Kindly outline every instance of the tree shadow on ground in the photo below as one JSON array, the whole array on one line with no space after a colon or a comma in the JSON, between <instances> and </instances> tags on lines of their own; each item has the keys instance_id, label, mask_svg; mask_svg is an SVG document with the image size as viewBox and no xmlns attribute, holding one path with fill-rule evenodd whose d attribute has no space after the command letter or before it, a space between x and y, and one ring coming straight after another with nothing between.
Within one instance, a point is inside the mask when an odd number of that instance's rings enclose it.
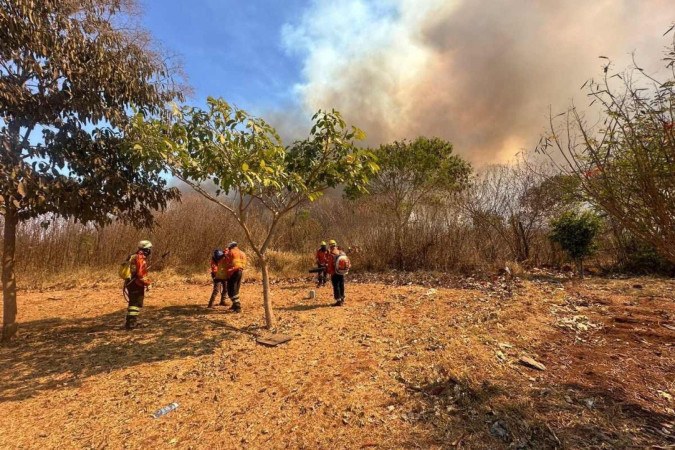
<instances>
[{"instance_id":1,"label":"tree shadow on ground","mask_svg":"<svg viewBox=\"0 0 675 450\"><path fill-rule=\"evenodd\" d=\"M95 375L146 363L212 354L222 341L242 337L236 331L223 328L215 328L213 324L204 319L204 315L219 315L214 311L209 311L200 306L172 306L163 308L146 307L142 311L139 322L142 326L132 331L123 330L124 310L96 317L80 319L46 319L21 324L21 335L9 346L0 347L0 401L20 400L63 386L79 385L82 379Z\"/></svg>"},{"instance_id":2,"label":"tree shadow on ground","mask_svg":"<svg viewBox=\"0 0 675 450\"><path fill-rule=\"evenodd\" d=\"M644 408L611 391L583 386L578 384L568 384L546 389L515 392L509 387L484 381L480 386L474 387L466 381L451 377L444 381L418 386L406 384L408 389L415 392L423 406L408 414L408 419L431 427L432 433L416 437L411 446L440 446L444 448L484 448L547 449L578 448L601 449L644 448L655 446L659 448L670 448L675 442L672 437L661 432L662 423L670 422L673 418Z\"/></svg>"}]
</instances>

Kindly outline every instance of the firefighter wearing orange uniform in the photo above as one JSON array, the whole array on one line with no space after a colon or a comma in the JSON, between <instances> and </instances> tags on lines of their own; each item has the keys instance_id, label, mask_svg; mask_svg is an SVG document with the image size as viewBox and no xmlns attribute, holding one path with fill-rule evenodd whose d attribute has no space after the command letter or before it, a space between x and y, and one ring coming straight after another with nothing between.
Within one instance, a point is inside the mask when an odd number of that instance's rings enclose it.
<instances>
[{"instance_id":1,"label":"firefighter wearing orange uniform","mask_svg":"<svg viewBox=\"0 0 675 450\"><path fill-rule=\"evenodd\" d=\"M228 246L228 251L225 257L225 261L227 273L227 290L228 296L232 302L231 310L236 313L240 313L241 309L239 294L240 287L243 275L243 271L246 265L246 256L244 252L239 249L236 242L231 242Z\"/></svg>"},{"instance_id":2,"label":"firefighter wearing orange uniform","mask_svg":"<svg viewBox=\"0 0 675 450\"><path fill-rule=\"evenodd\" d=\"M344 275L336 273L336 266L338 257L342 254L335 240L330 240L329 243L330 248L329 253L330 256L327 267L327 271L331 279L331 284L332 284L335 303L331 306L337 306L335 307L343 306L345 299Z\"/></svg>"},{"instance_id":3,"label":"firefighter wearing orange uniform","mask_svg":"<svg viewBox=\"0 0 675 450\"><path fill-rule=\"evenodd\" d=\"M211 277L213 281L213 290L208 304L208 308L213 308L216 299L220 294L220 306L226 306L225 301L227 294L227 283L226 256L228 252L218 249L214 250L210 264L211 270Z\"/></svg>"},{"instance_id":4,"label":"firefighter wearing orange uniform","mask_svg":"<svg viewBox=\"0 0 675 450\"><path fill-rule=\"evenodd\" d=\"M130 330L136 328L138 317L143 306L145 290L150 287L151 281L147 278L148 270L147 259L151 253L152 243L146 240L141 240L138 245L138 249L136 253L130 257L131 277L125 286L129 299L125 328Z\"/></svg>"},{"instance_id":5,"label":"firefighter wearing orange uniform","mask_svg":"<svg viewBox=\"0 0 675 450\"><path fill-rule=\"evenodd\" d=\"M315 256L316 262L318 268L323 268L323 270L318 273L317 287L321 287L325 285L327 280L327 268L330 258L331 260L330 254L325 241L322 241L320 248L316 252Z\"/></svg>"}]
</instances>

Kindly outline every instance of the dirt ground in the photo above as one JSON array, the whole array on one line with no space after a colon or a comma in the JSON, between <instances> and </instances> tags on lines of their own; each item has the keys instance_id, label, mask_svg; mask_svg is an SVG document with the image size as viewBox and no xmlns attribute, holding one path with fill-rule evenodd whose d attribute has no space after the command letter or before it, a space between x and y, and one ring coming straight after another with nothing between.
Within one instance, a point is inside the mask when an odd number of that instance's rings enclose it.
<instances>
[{"instance_id":1,"label":"dirt ground","mask_svg":"<svg viewBox=\"0 0 675 450\"><path fill-rule=\"evenodd\" d=\"M390 280L348 280L346 307L332 309L328 287L318 291L315 300L304 299L312 285L306 281L276 284L273 288L279 331L294 336L291 341L276 348L261 347L252 336L227 326L259 333L263 315L260 284L245 284L242 289L244 313L237 315L221 309L206 310L210 285L175 284L160 286L149 293L140 319L144 327L129 333L122 329L125 305L118 289L101 288L19 293L20 334L13 344L0 348L0 448L305 448L309 449L422 448L571 448L675 448L675 279L589 279L581 284L541 275L520 282L460 280L444 288L412 284L392 285ZM150 414L173 401L180 407L157 420ZM518 361L525 355L546 366L543 371L527 367Z\"/></svg>"}]
</instances>

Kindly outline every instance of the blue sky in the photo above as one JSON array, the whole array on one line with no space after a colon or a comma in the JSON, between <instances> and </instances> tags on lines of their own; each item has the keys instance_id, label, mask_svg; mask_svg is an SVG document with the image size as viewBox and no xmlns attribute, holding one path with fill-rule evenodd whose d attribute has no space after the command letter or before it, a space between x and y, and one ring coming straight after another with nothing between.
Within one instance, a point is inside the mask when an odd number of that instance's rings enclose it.
<instances>
[{"instance_id":1,"label":"blue sky","mask_svg":"<svg viewBox=\"0 0 675 450\"><path fill-rule=\"evenodd\" d=\"M284 50L281 35L282 26L300 15L308 2L301 0L267 1L201 0L143 0L144 13L143 24L166 49L180 55L194 93L193 101L201 104L207 96L219 96L258 115L263 111L294 102L293 86L300 81L301 62L298 55Z\"/></svg>"}]
</instances>

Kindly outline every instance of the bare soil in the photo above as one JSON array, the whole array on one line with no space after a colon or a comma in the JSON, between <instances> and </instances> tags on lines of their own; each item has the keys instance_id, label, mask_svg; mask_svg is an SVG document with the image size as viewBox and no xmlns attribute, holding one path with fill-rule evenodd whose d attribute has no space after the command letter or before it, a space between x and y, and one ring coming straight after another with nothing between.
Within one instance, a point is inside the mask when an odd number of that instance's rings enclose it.
<instances>
[{"instance_id":1,"label":"bare soil","mask_svg":"<svg viewBox=\"0 0 675 450\"><path fill-rule=\"evenodd\" d=\"M441 288L386 280L348 280L346 307L332 309L329 288L318 289L316 299L306 299L311 282L279 283L273 289L279 332L293 335L292 341L275 348L262 347L249 332L262 333L261 285L243 285L243 314L231 314L224 308L206 310L210 285L162 285L147 295L140 328L129 333L122 328L126 308L119 289L102 288L20 293L20 334L14 343L0 348L0 448L356 448L522 448L672 448L675 444L675 281L659 279L589 279L581 283L541 276L513 283L465 279ZM156 420L150 414L173 401L180 404L176 410ZM518 360L525 355L546 366L543 371L525 366Z\"/></svg>"}]
</instances>

